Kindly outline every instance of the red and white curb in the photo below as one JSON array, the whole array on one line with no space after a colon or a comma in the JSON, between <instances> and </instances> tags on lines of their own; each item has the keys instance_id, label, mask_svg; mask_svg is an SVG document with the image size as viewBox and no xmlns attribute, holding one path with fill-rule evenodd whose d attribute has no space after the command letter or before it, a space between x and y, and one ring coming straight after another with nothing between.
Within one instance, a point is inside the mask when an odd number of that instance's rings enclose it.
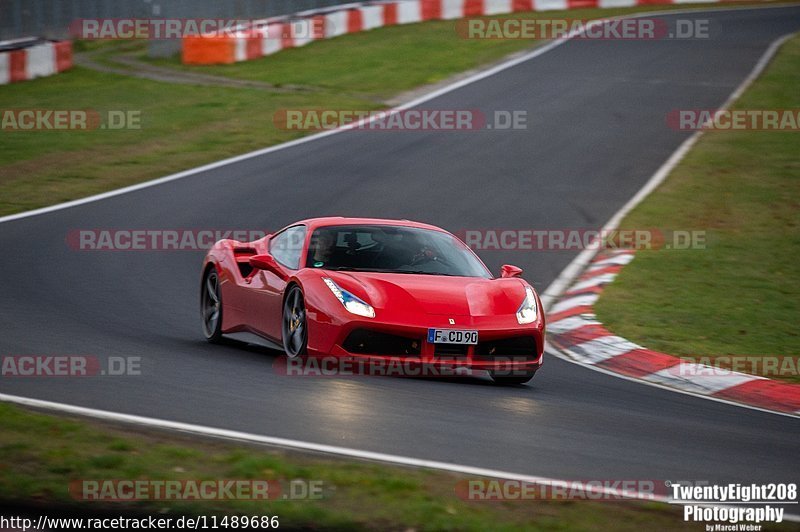
<instances>
[{"instance_id":1,"label":"red and white curb","mask_svg":"<svg viewBox=\"0 0 800 532\"><path fill-rule=\"evenodd\" d=\"M548 310L548 342L561 353L577 362L629 377L695 394L741 403L759 408L800 416L800 386L759 376L736 372L722 372L712 367L683 361L677 357L650 350L613 334L598 321L593 308L605 286L613 281L625 265L633 260L634 252L630 250L614 250L598 254L555 304Z\"/></svg>"},{"instance_id":2,"label":"red and white curb","mask_svg":"<svg viewBox=\"0 0 800 532\"><path fill-rule=\"evenodd\" d=\"M0 52L0 85L29 80L40 77L50 76L66 70L73 66L72 41L60 41L58 42L45 42L20 49Z\"/></svg>"}]
</instances>

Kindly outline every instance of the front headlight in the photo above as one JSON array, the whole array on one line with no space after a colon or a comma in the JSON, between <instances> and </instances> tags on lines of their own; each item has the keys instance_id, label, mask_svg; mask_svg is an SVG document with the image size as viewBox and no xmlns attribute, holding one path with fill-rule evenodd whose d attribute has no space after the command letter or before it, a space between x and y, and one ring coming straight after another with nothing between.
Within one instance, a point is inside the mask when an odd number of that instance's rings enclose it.
<instances>
[{"instance_id":1,"label":"front headlight","mask_svg":"<svg viewBox=\"0 0 800 532\"><path fill-rule=\"evenodd\" d=\"M537 318L538 311L537 307L536 298L531 287L525 286L526 296L516 314L517 319L519 324L528 324L534 322Z\"/></svg>"},{"instance_id":2,"label":"front headlight","mask_svg":"<svg viewBox=\"0 0 800 532\"><path fill-rule=\"evenodd\" d=\"M375 314L374 308L356 296L341 288L330 278L323 278L323 280L335 296L349 312L363 317L374 318Z\"/></svg>"}]
</instances>

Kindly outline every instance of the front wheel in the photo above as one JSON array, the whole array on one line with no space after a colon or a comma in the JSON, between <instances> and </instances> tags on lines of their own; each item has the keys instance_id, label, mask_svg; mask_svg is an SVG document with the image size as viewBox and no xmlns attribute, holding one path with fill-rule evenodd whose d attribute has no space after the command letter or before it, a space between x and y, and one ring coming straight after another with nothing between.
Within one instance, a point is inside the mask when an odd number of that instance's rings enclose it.
<instances>
[{"instance_id":1,"label":"front wheel","mask_svg":"<svg viewBox=\"0 0 800 532\"><path fill-rule=\"evenodd\" d=\"M501 385L518 385L528 383L534 376L537 370L526 370L523 372L518 372L514 370L510 371L504 371L498 372L490 370L489 372L490 376L495 383Z\"/></svg>"},{"instance_id":2,"label":"front wheel","mask_svg":"<svg viewBox=\"0 0 800 532\"><path fill-rule=\"evenodd\" d=\"M284 349L289 358L294 358L306 354L307 344L307 322L303 296L302 291L299 286L293 285L290 289L285 299L283 309L282 332L282 337Z\"/></svg>"},{"instance_id":3,"label":"front wheel","mask_svg":"<svg viewBox=\"0 0 800 532\"><path fill-rule=\"evenodd\" d=\"M208 269L204 276L201 288L201 311L204 335L209 342L214 343L219 343L222 339L222 304L219 277L214 267Z\"/></svg>"}]
</instances>

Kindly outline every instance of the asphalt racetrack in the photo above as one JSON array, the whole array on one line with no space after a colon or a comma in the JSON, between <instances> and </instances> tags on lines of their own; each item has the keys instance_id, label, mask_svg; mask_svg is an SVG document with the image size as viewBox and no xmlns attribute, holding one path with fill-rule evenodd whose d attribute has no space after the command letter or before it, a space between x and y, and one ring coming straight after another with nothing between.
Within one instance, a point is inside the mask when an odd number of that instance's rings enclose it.
<instances>
[{"instance_id":1,"label":"asphalt racetrack","mask_svg":"<svg viewBox=\"0 0 800 532\"><path fill-rule=\"evenodd\" d=\"M199 269L203 251L77 252L65 244L68 231L82 229L276 229L297 219L331 214L407 218L434 223L454 232L466 229L599 228L637 191L690 133L667 128L665 115L675 108L717 108L735 90L775 39L800 29L800 7L722 11L667 16L709 19L720 30L713 39L570 41L533 59L421 104L428 109L528 110L527 131L347 131L123 195L0 224L3 284L0 302L0 354L142 356L141 376L74 378L2 378L0 392L100 409L352 448L564 479L679 479L760 482L796 481L800 448L800 420L674 393L598 373L545 355L545 366L528 386L498 388L480 376L456 381L378 377L320 378L283 376L272 371L278 352L250 346L211 346L202 339L198 307ZM495 273L504 262L520 265L541 292L575 256L578 251L493 251L480 254ZM253 128L272 127L271 118L254 114Z\"/></svg>"}]
</instances>

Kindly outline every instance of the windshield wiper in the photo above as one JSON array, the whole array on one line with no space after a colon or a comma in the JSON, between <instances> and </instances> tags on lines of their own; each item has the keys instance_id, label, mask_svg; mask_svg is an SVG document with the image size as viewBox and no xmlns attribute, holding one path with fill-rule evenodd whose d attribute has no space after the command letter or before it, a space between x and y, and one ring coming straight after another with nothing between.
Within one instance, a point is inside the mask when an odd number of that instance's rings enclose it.
<instances>
[{"instance_id":1,"label":"windshield wiper","mask_svg":"<svg viewBox=\"0 0 800 532\"><path fill-rule=\"evenodd\" d=\"M439 272L431 272L419 270L386 270L392 273L411 274L430 275L453 276L461 276L457 274Z\"/></svg>"},{"instance_id":2,"label":"windshield wiper","mask_svg":"<svg viewBox=\"0 0 800 532\"><path fill-rule=\"evenodd\" d=\"M351 267L340 266L336 267L331 267L323 268L332 271L345 271L366 272L386 272L392 270L387 270L371 268L357 267Z\"/></svg>"}]
</instances>

